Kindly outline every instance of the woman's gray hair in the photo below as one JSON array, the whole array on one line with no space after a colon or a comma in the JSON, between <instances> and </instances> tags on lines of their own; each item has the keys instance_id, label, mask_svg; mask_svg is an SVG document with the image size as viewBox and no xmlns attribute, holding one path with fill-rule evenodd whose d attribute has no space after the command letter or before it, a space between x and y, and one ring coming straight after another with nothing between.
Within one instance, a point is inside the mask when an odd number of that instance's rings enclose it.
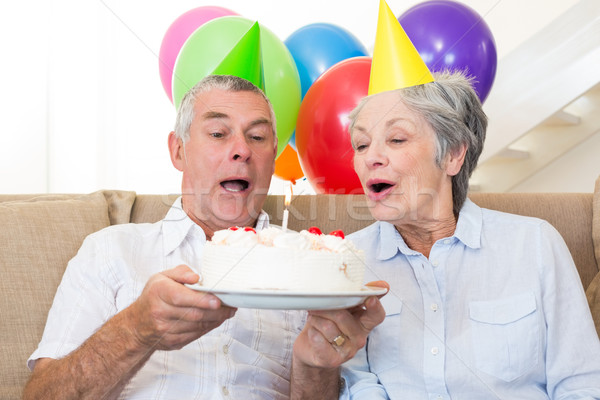
<instances>
[{"instance_id":1,"label":"woman's gray hair","mask_svg":"<svg viewBox=\"0 0 600 400\"><path fill-rule=\"evenodd\" d=\"M471 84L472 78L467 77L461 72L445 72L434 73L434 82L397 90L399 100L410 109L422 115L436 133L436 143L437 147L435 157L437 165L441 168L442 162L449 153L456 150L465 144L467 149L464 162L459 173L452 178L453 210L457 216L467 196L469 185L469 179L476 166L484 144L487 126L487 117L482 108L481 103ZM364 106L373 96L363 98L354 110L349 115L350 120L349 131L351 136L358 115Z\"/></svg>"},{"instance_id":2,"label":"woman's gray hair","mask_svg":"<svg viewBox=\"0 0 600 400\"><path fill-rule=\"evenodd\" d=\"M180 138L184 144L189 140L190 134L190 128L195 116L194 107L197 99L200 94L215 89L234 92L246 91L258 94L263 98L269 107L271 123L276 146L277 146L276 123L275 114L271 103L262 90L246 79L231 75L208 75L199 82L184 95L177 114L174 131L176 136Z\"/></svg>"}]
</instances>

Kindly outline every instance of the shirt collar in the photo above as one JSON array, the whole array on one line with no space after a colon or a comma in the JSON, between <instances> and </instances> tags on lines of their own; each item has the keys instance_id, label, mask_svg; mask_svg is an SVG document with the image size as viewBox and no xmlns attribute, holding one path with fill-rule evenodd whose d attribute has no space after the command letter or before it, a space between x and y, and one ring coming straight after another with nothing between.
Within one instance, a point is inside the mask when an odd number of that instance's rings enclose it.
<instances>
[{"instance_id":1,"label":"shirt collar","mask_svg":"<svg viewBox=\"0 0 600 400\"><path fill-rule=\"evenodd\" d=\"M162 226L164 249L164 254L167 255L179 247L188 235L194 236L203 241L206 241L206 236L202 228L192 221L182 207L182 202L181 197L178 197L169 210L162 222ZM261 230L269 227L269 215L262 209L256 222L256 229Z\"/></svg>"},{"instance_id":2,"label":"shirt collar","mask_svg":"<svg viewBox=\"0 0 600 400\"><path fill-rule=\"evenodd\" d=\"M482 219L482 212L480 207L467 198L460 212L454 235L452 237L457 239L467 246L475 249L480 247L481 243ZM377 260L386 260L395 256L398 251L405 255L416 255L420 253L409 248L393 224L387 222L379 221L379 250L377 256Z\"/></svg>"},{"instance_id":3,"label":"shirt collar","mask_svg":"<svg viewBox=\"0 0 600 400\"><path fill-rule=\"evenodd\" d=\"M414 255L419 253L408 247L394 225L388 222L379 221L379 226L379 251L377 257L378 260L386 260L395 256L398 251L406 255Z\"/></svg>"},{"instance_id":4,"label":"shirt collar","mask_svg":"<svg viewBox=\"0 0 600 400\"><path fill-rule=\"evenodd\" d=\"M469 247L475 249L481 247L482 221L483 219L482 213L482 209L470 200L467 198L461 209L454 236L464 244Z\"/></svg>"}]
</instances>

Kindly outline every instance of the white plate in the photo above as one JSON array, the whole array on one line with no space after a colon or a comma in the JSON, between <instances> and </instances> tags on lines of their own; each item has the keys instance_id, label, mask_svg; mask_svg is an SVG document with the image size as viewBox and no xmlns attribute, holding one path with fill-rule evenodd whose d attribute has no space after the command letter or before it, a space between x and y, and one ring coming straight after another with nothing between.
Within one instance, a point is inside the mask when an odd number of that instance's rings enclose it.
<instances>
[{"instance_id":1,"label":"white plate","mask_svg":"<svg viewBox=\"0 0 600 400\"><path fill-rule=\"evenodd\" d=\"M196 284L186 286L194 290L211 293L218 297L225 305L238 308L275 309L300 310L324 310L343 309L353 307L362 303L369 296L385 294L388 289L382 288L364 286L360 291L346 292L302 292L278 290L235 290L213 289Z\"/></svg>"}]
</instances>

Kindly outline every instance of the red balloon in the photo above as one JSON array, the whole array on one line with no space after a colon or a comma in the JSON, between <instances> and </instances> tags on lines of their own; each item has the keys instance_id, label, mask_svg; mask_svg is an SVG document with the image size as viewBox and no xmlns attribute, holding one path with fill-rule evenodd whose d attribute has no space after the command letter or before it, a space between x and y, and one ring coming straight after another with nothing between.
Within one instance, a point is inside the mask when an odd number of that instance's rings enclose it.
<instances>
[{"instance_id":1,"label":"red balloon","mask_svg":"<svg viewBox=\"0 0 600 400\"><path fill-rule=\"evenodd\" d=\"M353 151L348 130L349 121L348 115L368 93L368 87L372 57L362 56L345 59L337 63L324 72L310 87L301 104L298 115L296 129L296 146L302 170L317 193L355 194L364 193L363 189L353 167Z\"/></svg>"}]
</instances>

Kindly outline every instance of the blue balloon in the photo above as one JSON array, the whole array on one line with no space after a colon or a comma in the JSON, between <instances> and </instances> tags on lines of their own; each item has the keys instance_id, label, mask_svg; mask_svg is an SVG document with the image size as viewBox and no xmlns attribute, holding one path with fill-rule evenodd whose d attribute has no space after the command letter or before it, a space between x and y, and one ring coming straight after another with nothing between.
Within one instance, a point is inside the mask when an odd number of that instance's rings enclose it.
<instances>
[{"instance_id":1,"label":"blue balloon","mask_svg":"<svg viewBox=\"0 0 600 400\"><path fill-rule=\"evenodd\" d=\"M316 23L302 27L291 34L284 42L291 54L296 64L300 77L302 98L316 79L331 66L345 59L360 56L367 56L368 52L364 45L351 33L345 29L329 23Z\"/></svg>"}]
</instances>

